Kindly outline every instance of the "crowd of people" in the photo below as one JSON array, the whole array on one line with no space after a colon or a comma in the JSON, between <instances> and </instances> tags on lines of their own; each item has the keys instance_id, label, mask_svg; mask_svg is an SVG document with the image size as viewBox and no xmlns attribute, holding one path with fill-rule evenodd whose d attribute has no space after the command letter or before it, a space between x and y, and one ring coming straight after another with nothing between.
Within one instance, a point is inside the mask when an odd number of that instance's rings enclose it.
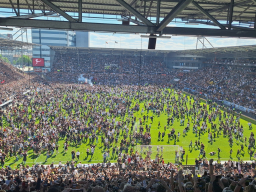
<instances>
[{"instance_id":1,"label":"crowd of people","mask_svg":"<svg viewBox=\"0 0 256 192\"><path fill-rule=\"evenodd\" d=\"M27 86L26 84L27 84L29 80L29 76L24 74L24 73L17 68L3 61L0 61L0 105L8 101L9 100L13 99L15 95L18 95L25 91Z\"/></svg>"},{"instance_id":2,"label":"crowd of people","mask_svg":"<svg viewBox=\"0 0 256 192\"><path fill-rule=\"evenodd\" d=\"M141 59L139 55L110 55L90 53L84 53L79 54L76 52L67 54L61 51L55 51L55 55L53 65L52 73L49 74L54 82L70 82L74 83L77 82L77 78L81 73L87 78L93 77L95 83L103 85L117 85L122 84L137 85L140 78L141 84L159 84L164 85L168 80L168 74L169 70L167 68L164 64L164 58L160 56L158 57L149 56L145 56Z\"/></svg>"},{"instance_id":3,"label":"crowd of people","mask_svg":"<svg viewBox=\"0 0 256 192\"><path fill-rule=\"evenodd\" d=\"M11 64L7 63L2 60L0 60L0 82L7 83L14 82L12 81L17 81L23 78L23 76L21 72L18 68L13 67Z\"/></svg>"},{"instance_id":4,"label":"crowd of people","mask_svg":"<svg viewBox=\"0 0 256 192\"><path fill-rule=\"evenodd\" d=\"M219 58L215 58L211 60L206 62L207 63L222 64L236 64L240 65L249 64L256 64L256 60L253 58L236 58L230 59L232 58L226 59L228 58L223 59Z\"/></svg>"},{"instance_id":5,"label":"crowd of people","mask_svg":"<svg viewBox=\"0 0 256 192\"><path fill-rule=\"evenodd\" d=\"M201 106L198 98L189 99L188 97L181 95L176 99L174 95L174 90L170 91L167 87L151 86L142 87L136 86L118 86L114 87L102 86L71 85L71 86L55 84L50 86L38 87L33 92L29 92L29 97L20 97L15 99L15 105L8 107L3 111L1 111L2 119L2 128L0 128L0 133L2 137L0 147L2 148L1 163L4 166L6 158L15 156L17 161L22 157L24 162L27 160L26 153L28 149L33 149L35 155L39 155L43 153L46 155L45 161L56 152L58 154L59 144L59 140L64 140L64 149L66 152L69 146L78 146L85 142L90 146L87 150L90 155L94 154L96 145L102 145L105 155L104 162L111 156L122 158L137 152L133 148L138 144L147 145L151 145L151 132L152 124L157 117L162 113L168 115L165 121L158 122L158 128L163 125L165 129L158 132L158 138L163 140L168 138L168 143L172 140L176 143L182 133L175 130L175 128L170 129L174 121L180 121L180 124L185 127L183 131L184 138L190 129L197 136L201 137L207 133L210 142L214 142L217 137L222 134L228 138L231 148L235 142L241 144L241 150L248 145L248 153L252 157L254 154L255 141L254 134L244 135L244 128L240 123L240 115L236 116L232 110L222 113L218 105L211 103L207 109L207 105ZM190 143L200 151L200 155L206 157L204 145L200 140L196 140L195 145ZM245 128L252 129L252 123ZM83 91L87 87L86 98ZM137 117L138 111L141 115L141 118ZM72 159L75 157L75 152L73 152ZM208 121L212 127L207 126ZM143 103L143 107L138 104ZM241 154L237 154L238 159Z\"/></svg>"},{"instance_id":6,"label":"crowd of people","mask_svg":"<svg viewBox=\"0 0 256 192\"><path fill-rule=\"evenodd\" d=\"M1 192L85 192L89 191L96 192L129 192L133 191L144 192L152 191L159 192L244 192L255 192L256 179L255 168L255 163L234 162L230 161L220 164L212 160L206 161L195 161L196 166L191 169L184 169L171 163L164 164L153 161L146 161L142 159L136 164L132 165L128 163L124 166L117 164L105 163L88 166L75 166L59 163L57 166L52 164L47 166L39 165L26 166L20 165L20 167L13 170L9 167L1 170L0 185L1 183ZM148 164L153 166L148 168Z\"/></svg>"},{"instance_id":7,"label":"crowd of people","mask_svg":"<svg viewBox=\"0 0 256 192\"><path fill-rule=\"evenodd\" d=\"M53 64L53 71L56 71L72 73L105 73L128 73L132 74L141 72L143 74L147 74L166 73L166 67L164 64L164 59L160 54L159 56L145 55L141 57L140 55L112 54L97 53L81 52L77 53L77 51L71 51L67 54L61 50L55 50L55 54Z\"/></svg>"},{"instance_id":8,"label":"crowd of people","mask_svg":"<svg viewBox=\"0 0 256 192\"><path fill-rule=\"evenodd\" d=\"M105 57L101 59L91 59L87 58L83 61L98 63L97 67L93 68L83 65L86 69L71 65L62 65L63 69L55 68L58 73L52 73L53 82L45 84L39 83L33 83L28 94L22 95L26 90L28 77L21 74L11 74L14 80L0 86L2 103L12 97L13 101L12 105L0 110L0 162L3 167L0 171L0 183L2 191L15 192L24 191L61 192L83 192L87 191L100 192L136 191L147 192L172 192L222 192L256 191L255 172L255 163L240 162L241 152L250 154L251 159L254 155L255 139L253 131L248 135L244 135L244 129L253 129L252 124L248 122L248 127L243 127L240 122L240 116L231 111L222 112L219 106L214 103L202 105L197 97L190 98L181 94L177 98L172 95L178 89L189 88L208 95L211 100L228 100L255 110L255 76L252 68L218 67L212 66L187 73L180 70L168 72L158 68L163 65L161 59L154 61L150 58L145 58L145 70L139 66L137 59L125 58L121 63L119 58ZM141 154L133 148L138 144L151 145L151 132L152 124L160 113L165 113L167 117L165 122L158 122L158 126L164 126L164 130L159 131L158 138L164 140L178 142L181 134L187 140L186 133L190 131L200 139L192 140L189 145L184 147L194 148L196 153L199 153L199 158L195 160L195 167L190 171L183 169L181 165L185 151L181 155L181 159L174 164L166 161L165 155L160 154ZM28 151L32 150L35 156L45 155L45 164L49 164L47 159L63 149L63 155L68 156L65 152L72 146L79 146L85 142L89 147L85 149L87 157L93 155L100 145L103 149L101 163L89 166L81 163L79 150L72 151L70 161L63 163L47 165L35 164L28 166L26 162L28 158ZM205 159L216 154L221 158L221 150L206 152L205 145L199 137L208 137L209 142L214 142L219 135L224 135L230 145L230 158L233 154L232 148L236 142L240 148L235 152L238 162L229 161L222 164ZM75 74L83 73L89 78L93 76L95 86L53 83L62 80L71 82L76 78ZM13 169L6 163L7 159L15 157L15 162L22 159L23 163ZM172 127L174 121L179 121L184 128L183 132L179 132ZM169 82L174 78L180 78L175 84L176 90L172 89ZM77 62L72 58L60 57L62 62ZM111 68L111 64L119 61L119 67ZM138 80L144 81L144 86L137 86ZM115 158L117 163L109 163L110 157ZM8 79L7 71L2 73L3 78ZM136 117L135 113L141 113L141 118ZM59 144L63 139L64 145ZM101 72L96 71L101 68Z\"/></svg>"},{"instance_id":9,"label":"crowd of people","mask_svg":"<svg viewBox=\"0 0 256 192\"><path fill-rule=\"evenodd\" d=\"M6 159L13 157L17 160L22 159L23 163L19 168L12 170L8 166L3 170L2 189L12 191L18 191L39 190L43 191L78 190L86 188L82 190L121 191L128 191L132 190L141 191L203 191L207 189L218 192L227 187L237 190L242 187L253 186L254 174L252 167L256 164L227 162L222 168L215 164L215 174L213 175L213 165L204 160L207 155L204 143L200 142L200 136L208 136L210 142L214 142L214 138L223 133L230 142L230 148L236 141L241 147L235 155L239 160L240 156L239 151L245 152L244 147L248 147L249 156L254 156L255 140L254 134L244 135L244 128L240 123L239 114L236 118L232 112L221 112L219 107L214 104L209 104L209 108L205 105L200 104L198 97L191 98L181 95L177 97L173 96L174 91L160 86L120 86L112 87L101 85L90 86L84 85L51 84L47 85L35 84L31 92L25 97L16 98L13 105L1 111L2 122L4 122L0 131L0 160L3 167ZM190 173L182 173L176 166L165 161L165 157L160 155L142 157L140 153L132 147L138 143L143 144L150 144L151 130L151 124L161 112L168 115L166 122L164 131L167 134L159 134L162 139L177 141L180 134L184 135L186 140L186 131L199 136L199 140L193 141L191 145L198 151L200 159L195 161L196 169L200 169L200 165L205 168L206 172L201 173L201 178L197 177L194 172L193 180ZM35 156L45 155L46 160L55 153L58 153L61 147L65 152L72 145L78 146L86 142L90 147L86 149L87 156L92 155L101 145L103 148L102 165L86 167L79 162L80 151L72 152L70 161L64 164L44 166L38 165L27 167L28 151L33 149ZM180 120L182 125L186 122L183 133L178 133L174 128L170 129L174 120ZM113 167L109 160L109 156L116 157L117 164ZM142 113L142 118L138 119L134 114L136 112ZM65 141L63 146L59 145L61 139ZM148 111L153 112L153 115L149 116ZM211 122L211 126L207 127L207 122ZM137 102L144 103L141 107ZM221 157L220 151L215 151ZM215 123L218 118L220 124ZM86 89L86 98L83 94ZM251 129L251 123L247 128Z\"/></svg>"},{"instance_id":10,"label":"crowd of people","mask_svg":"<svg viewBox=\"0 0 256 192\"><path fill-rule=\"evenodd\" d=\"M93 84L106 85L166 85L175 84L177 88L181 89L188 88L194 90L198 93L205 95L212 100L225 100L252 110L256 113L256 72L255 67L243 67L219 65L213 65L209 67L204 67L197 70L192 70L189 72L185 72L181 70L174 69L170 70L165 64L163 57L159 57L145 56L141 57L125 55L110 55L100 54L96 55L92 53L82 54L73 53L67 54L60 51L55 53L55 61L53 67L53 71L50 75L53 82L70 82L74 83L78 82L78 75L83 74L85 78L92 79ZM222 62L232 62L226 59ZM241 58L240 60L236 60L236 62L242 62ZM252 60L245 60L251 63ZM173 80L178 79L176 82Z\"/></svg>"},{"instance_id":11,"label":"crowd of people","mask_svg":"<svg viewBox=\"0 0 256 192\"><path fill-rule=\"evenodd\" d=\"M218 66L214 65L210 67L206 67L196 70L184 74L181 79L177 84L177 88L182 88L180 89L188 88L196 91L197 93L206 94L209 99L216 100L226 100L231 102L245 107L256 111L256 68L240 67L230 67Z\"/></svg>"}]
</instances>

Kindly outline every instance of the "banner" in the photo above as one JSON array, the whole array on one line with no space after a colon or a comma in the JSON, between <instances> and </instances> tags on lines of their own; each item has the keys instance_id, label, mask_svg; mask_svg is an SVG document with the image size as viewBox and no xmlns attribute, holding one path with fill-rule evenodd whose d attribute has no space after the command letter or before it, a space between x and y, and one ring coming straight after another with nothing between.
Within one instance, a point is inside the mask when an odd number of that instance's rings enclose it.
<instances>
[{"instance_id":1,"label":"banner","mask_svg":"<svg viewBox=\"0 0 256 192\"><path fill-rule=\"evenodd\" d=\"M34 72L42 72L42 69L40 68L34 68Z\"/></svg>"},{"instance_id":2,"label":"banner","mask_svg":"<svg viewBox=\"0 0 256 192\"><path fill-rule=\"evenodd\" d=\"M44 67L44 58L32 58L32 66L35 67Z\"/></svg>"}]
</instances>

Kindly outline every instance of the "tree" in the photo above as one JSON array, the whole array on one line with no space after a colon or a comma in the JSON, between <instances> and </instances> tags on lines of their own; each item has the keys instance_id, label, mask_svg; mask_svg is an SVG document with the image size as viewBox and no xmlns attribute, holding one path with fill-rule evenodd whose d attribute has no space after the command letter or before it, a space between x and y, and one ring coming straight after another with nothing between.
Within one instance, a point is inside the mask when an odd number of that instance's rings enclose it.
<instances>
[{"instance_id":1,"label":"tree","mask_svg":"<svg viewBox=\"0 0 256 192\"><path fill-rule=\"evenodd\" d=\"M6 57L1 58L4 60L2 61L6 61L5 62L10 64L10 62L8 58Z\"/></svg>"},{"instance_id":2,"label":"tree","mask_svg":"<svg viewBox=\"0 0 256 192\"><path fill-rule=\"evenodd\" d=\"M23 55L23 56L18 58L16 62L16 65L19 65L32 66L32 61L29 56Z\"/></svg>"},{"instance_id":3,"label":"tree","mask_svg":"<svg viewBox=\"0 0 256 192\"><path fill-rule=\"evenodd\" d=\"M5 62L10 64L10 62L8 58L7 57L3 57L0 53L0 59L4 61Z\"/></svg>"}]
</instances>

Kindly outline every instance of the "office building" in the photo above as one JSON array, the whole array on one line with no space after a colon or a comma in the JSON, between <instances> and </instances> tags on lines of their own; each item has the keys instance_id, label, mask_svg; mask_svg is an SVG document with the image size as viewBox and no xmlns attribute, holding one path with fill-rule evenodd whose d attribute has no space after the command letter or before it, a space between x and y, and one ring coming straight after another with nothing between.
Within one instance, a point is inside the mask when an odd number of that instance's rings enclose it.
<instances>
[{"instance_id":1,"label":"office building","mask_svg":"<svg viewBox=\"0 0 256 192\"><path fill-rule=\"evenodd\" d=\"M47 69L49 72L51 67L50 60L50 47L48 46L77 47L89 47L89 36L88 32L63 31L57 30L37 29L32 29L32 43L39 44L41 44L41 46L34 47L33 50L33 58L44 58L45 62L45 67L42 69Z\"/></svg>"}]
</instances>

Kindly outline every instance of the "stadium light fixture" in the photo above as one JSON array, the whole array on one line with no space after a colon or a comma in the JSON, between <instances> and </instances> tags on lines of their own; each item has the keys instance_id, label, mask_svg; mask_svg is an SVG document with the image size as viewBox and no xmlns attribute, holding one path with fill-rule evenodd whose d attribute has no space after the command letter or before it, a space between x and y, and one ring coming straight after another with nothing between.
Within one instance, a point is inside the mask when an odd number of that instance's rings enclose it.
<instances>
[{"instance_id":1,"label":"stadium light fixture","mask_svg":"<svg viewBox=\"0 0 256 192\"><path fill-rule=\"evenodd\" d=\"M160 36L146 35L142 35L139 37L144 38L156 38L169 39L172 37L170 36Z\"/></svg>"}]
</instances>

